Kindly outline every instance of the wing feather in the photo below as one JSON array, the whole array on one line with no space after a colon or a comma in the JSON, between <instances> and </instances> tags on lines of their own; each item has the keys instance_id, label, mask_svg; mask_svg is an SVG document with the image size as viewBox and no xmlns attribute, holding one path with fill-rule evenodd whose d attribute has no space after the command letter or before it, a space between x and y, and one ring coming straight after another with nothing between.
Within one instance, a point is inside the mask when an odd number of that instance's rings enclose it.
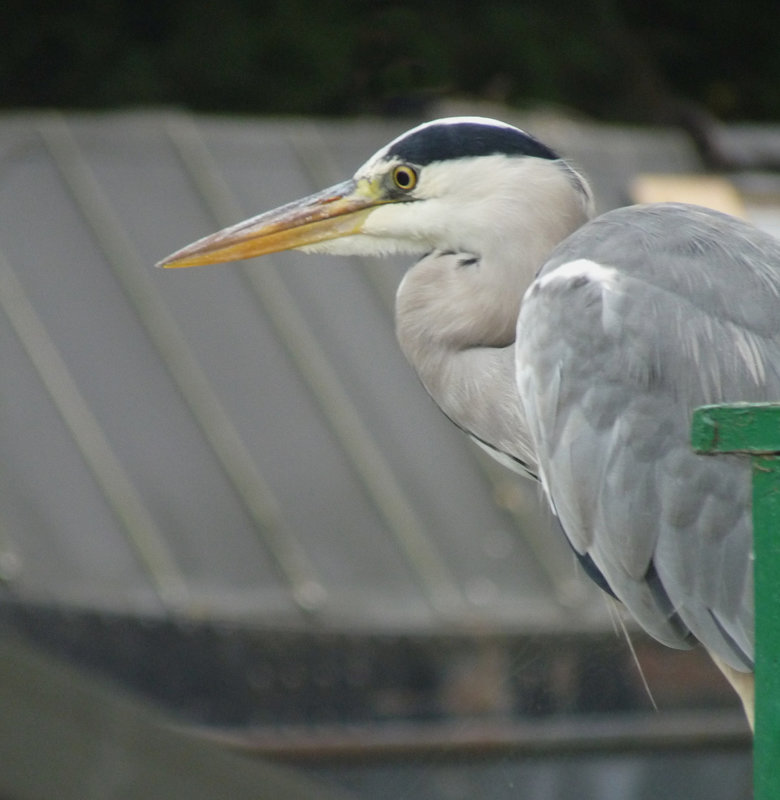
<instances>
[{"instance_id":1,"label":"wing feather","mask_svg":"<svg viewBox=\"0 0 780 800\"><path fill-rule=\"evenodd\" d=\"M688 444L692 409L709 402L780 400L780 242L733 218L696 207L666 204L624 209L601 216L566 240L542 269L526 295L519 315L516 348L517 381L546 492L575 550L591 559L612 589L649 633L672 646L686 647L692 634L734 668L744 670L753 660L752 552L749 471L744 460L733 455L708 458L695 455Z\"/></svg>"}]
</instances>

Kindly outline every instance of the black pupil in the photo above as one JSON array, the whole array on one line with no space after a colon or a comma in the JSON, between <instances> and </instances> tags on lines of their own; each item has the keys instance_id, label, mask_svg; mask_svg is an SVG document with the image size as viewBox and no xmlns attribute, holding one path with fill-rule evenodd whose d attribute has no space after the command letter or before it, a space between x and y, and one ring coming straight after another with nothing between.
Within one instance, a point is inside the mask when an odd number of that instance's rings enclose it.
<instances>
[{"instance_id":1,"label":"black pupil","mask_svg":"<svg viewBox=\"0 0 780 800\"><path fill-rule=\"evenodd\" d=\"M412 179L411 175L409 171L405 169L399 169L396 174L396 180L398 185L403 188L407 188L411 183Z\"/></svg>"}]
</instances>

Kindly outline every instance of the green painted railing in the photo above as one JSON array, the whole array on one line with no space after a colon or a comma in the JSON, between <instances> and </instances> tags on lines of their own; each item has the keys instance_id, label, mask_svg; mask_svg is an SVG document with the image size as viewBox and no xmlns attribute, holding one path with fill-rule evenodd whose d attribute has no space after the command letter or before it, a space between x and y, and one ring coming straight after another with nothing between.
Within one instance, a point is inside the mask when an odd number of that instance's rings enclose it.
<instances>
[{"instance_id":1,"label":"green painted railing","mask_svg":"<svg viewBox=\"0 0 780 800\"><path fill-rule=\"evenodd\" d=\"M754 800L777 800L780 796L780 403L761 404L734 404L702 407L694 411L692 427L692 444L701 453L738 453L748 455L752 465L754 549L756 664L755 676L756 704L754 751Z\"/></svg>"}]
</instances>

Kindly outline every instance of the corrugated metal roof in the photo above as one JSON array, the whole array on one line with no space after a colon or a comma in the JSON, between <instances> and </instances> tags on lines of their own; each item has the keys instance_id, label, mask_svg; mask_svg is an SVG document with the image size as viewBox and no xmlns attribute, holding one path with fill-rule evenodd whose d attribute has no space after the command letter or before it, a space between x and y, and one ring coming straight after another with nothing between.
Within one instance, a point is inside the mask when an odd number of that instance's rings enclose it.
<instances>
[{"instance_id":1,"label":"corrugated metal roof","mask_svg":"<svg viewBox=\"0 0 780 800\"><path fill-rule=\"evenodd\" d=\"M0 573L9 592L29 601L156 615L168 614L297 626L314 622L340 628L423 630L477 625L516 631L602 628L609 624L601 595L580 576L565 543L549 531L534 488L491 464L442 416L424 392L393 339L392 301L404 263L330 259L287 253L243 265L164 272L150 266L170 251L208 232L346 177L373 151L408 126L404 122L226 119L157 112L101 115L24 114L0 116ZM695 158L684 139L672 133L629 132L539 119L527 127L577 162L592 178L603 209L621 203L634 172L695 169Z\"/></svg>"}]
</instances>

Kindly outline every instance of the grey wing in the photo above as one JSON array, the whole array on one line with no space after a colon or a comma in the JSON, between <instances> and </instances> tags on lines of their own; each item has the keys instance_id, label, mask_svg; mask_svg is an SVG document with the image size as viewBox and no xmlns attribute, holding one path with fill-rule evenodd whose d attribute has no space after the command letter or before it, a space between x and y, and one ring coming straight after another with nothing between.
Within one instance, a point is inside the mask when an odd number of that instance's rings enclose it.
<instances>
[{"instance_id":1,"label":"grey wing","mask_svg":"<svg viewBox=\"0 0 780 800\"><path fill-rule=\"evenodd\" d=\"M519 316L516 349L517 381L546 493L574 549L591 560L615 594L649 633L671 646L686 647L693 636L736 669L750 669L753 657L753 619L749 466L737 456L704 457L693 454L688 440L692 409L708 402L780 400L780 242L733 218L689 206L665 205L624 209L602 216L573 235L553 254L526 295Z\"/></svg>"}]
</instances>

